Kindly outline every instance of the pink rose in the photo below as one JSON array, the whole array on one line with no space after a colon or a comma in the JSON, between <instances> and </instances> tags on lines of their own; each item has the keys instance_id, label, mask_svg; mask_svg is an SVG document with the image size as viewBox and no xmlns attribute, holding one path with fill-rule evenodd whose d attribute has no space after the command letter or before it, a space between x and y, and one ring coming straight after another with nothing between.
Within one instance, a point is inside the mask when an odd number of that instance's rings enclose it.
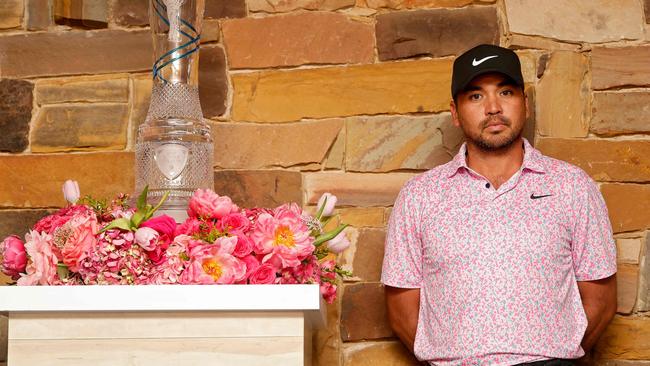
<instances>
[{"instance_id":1,"label":"pink rose","mask_svg":"<svg viewBox=\"0 0 650 366\"><path fill-rule=\"evenodd\" d=\"M326 301L326 302L330 304L333 303L336 298L336 296L337 286L329 282L322 282L320 286L320 291L323 297Z\"/></svg>"},{"instance_id":2,"label":"pink rose","mask_svg":"<svg viewBox=\"0 0 650 366\"><path fill-rule=\"evenodd\" d=\"M242 284L246 284L247 279L249 278L253 271L254 271L261 265L260 261L253 256L251 255L250 255L240 258L240 260L245 263L246 268L246 272L244 277L245 278L238 283Z\"/></svg>"},{"instance_id":3,"label":"pink rose","mask_svg":"<svg viewBox=\"0 0 650 366\"><path fill-rule=\"evenodd\" d=\"M242 258L251 254L254 244L252 240L246 235L241 232L237 231L230 231L233 236L237 238L237 243L232 254L237 257Z\"/></svg>"},{"instance_id":4,"label":"pink rose","mask_svg":"<svg viewBox=\"0 0 650 366\"><path fill-rule=\"evenodd\" d=\"M27 254L23 242L16 236L8 236L0 245L0 256L2 256L3 260L1 264L2 272L16 280L20 273L24 272L27 264Z\"/></svg>"},{"instance_id":5,"label":"pink rose","mask_svg":"<svg viewBox=\"0 0 650 366\"><path fill-rule=\"evenodd\" d=\"M335 206L337 202L337 197L328 192L322 195L319 200L317 204L317 212L323 209L321 217L327 217L332 216Z\"/></svg>"},{"instance_id":6,"label":"pink rose","mask_svg":"<svg viewBox=\"0 0 650 366\"><path fill-rule=\"evenodd\" d=\"M95 213L90 212L74 216L67 224L72 229L72 233L67 239L61 249L62 262L73 272L78 272L80 263L88 254L91 249L97 245L97 240L95 236L98 231L98 225Z\"/></svg>"},{"instance_id":7,"label":"pink rose","mask_svg":"<svg viewBox=\"0 0 650 366\"><path fill-rule=\"evenodd\" d=\"M149 227L140 227L135 233L135 242L146 251L150 251L154 250L159 239L161 235L157 231Z\"/></svg>"},{"instance_id":8,"label":"pink rose","mask_svg":"<svg viewBox=\"0 0 650 366\"><path fill-rule=\"evenodd\" d=\"M228 196L220 196L210 189L197 189L191 198L189 203L189 207L187 212L190 217L197 217L207 219L220 219L230 213L237 212L239 209Z\"/></svg>"},{"instance_id":9,"label":"pink rose","mask_svg":"<svg viewBox=\"0 0 650 366\"><path fill-rule=\"evenodd\" d=\"M244 232L249 229L251 225L250 221L247 217L240 213L236 212L237 213L231 213L223 217L219 222L219 228L223 231L227 232L236 231Z\"/></svg>"},{"instance_id":10,"label":"pink rose","mask_svg":"<svg viewBox=\"0 0 650 366\"><path fill-rule=\"evenodd\" d=\"M185 235L193 235L199 233L201 225L201 221L194 217L189 217L185 222L177 226L174 233L174 236Z\"/></svg>"},{"instance_id":11,"label":"pink rose","mask_svg":"<svg viewBox=\"0 0 650 366\"><path fill-rule=\"evenodd\" d=\"M350 246L350 243L345 233L341 232L336 236L334 238L327 242L327 246L330 252L336 253L340 253L345 250Z\"/></svg>"},{"instance_id":12,"label":"pink rose","mask_svg":"<svg viewBox=\"0 0 650 366\"><path fill-rule=\"evenodd\" d=\"M271 265L266 263L261 265L257 268L250 274L249 281L250 284L271 284L275 282L276 276L276 269Z\"/></svg>"},{"instance_id":13,"label":"pink rose","mask_svg":"<svg viewBox=\"0 0 650 366\"><path fill-rule=\"evenodd\" d=\"M166 236L166 240L170 240L173 239L176 227L176 223L174 219L167 215L161 215L150 219L141 223L140 227L148 227L153 229L162 235Z\"/></svg>"}]
</instances>

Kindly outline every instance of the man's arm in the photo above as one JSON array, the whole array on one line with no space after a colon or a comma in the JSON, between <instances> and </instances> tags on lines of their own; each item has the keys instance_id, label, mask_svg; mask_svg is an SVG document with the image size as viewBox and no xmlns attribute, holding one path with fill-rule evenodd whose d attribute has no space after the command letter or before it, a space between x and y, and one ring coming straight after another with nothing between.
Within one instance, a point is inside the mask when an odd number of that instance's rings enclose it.
<instances>
[{"instance_id":1,"label":"man's arm","mask_svg":"<svg viewBox=\"0 0 650 366\"><path fill-rule=\"evenodd\" d=\"M596 342L616 313L617 305L616 275L615 274L607 278L593 281L579 281L577 282L583 305L588 321L588 325L581 344L586 353L594 346Z\"/></svg>"},{"instance_id":2,"label":"man's arm","mask_svg":"<svg viewBox=\"0 0 650 366\"><path fill-rule=\"evenodd\" d=\"M385 286L385 292L389 323L391 327L401 340L409 349L413 354L414 348L414 344L419 314L420 298L420 289L398 288L389 286Z\"/></svg>"}]
</instances>

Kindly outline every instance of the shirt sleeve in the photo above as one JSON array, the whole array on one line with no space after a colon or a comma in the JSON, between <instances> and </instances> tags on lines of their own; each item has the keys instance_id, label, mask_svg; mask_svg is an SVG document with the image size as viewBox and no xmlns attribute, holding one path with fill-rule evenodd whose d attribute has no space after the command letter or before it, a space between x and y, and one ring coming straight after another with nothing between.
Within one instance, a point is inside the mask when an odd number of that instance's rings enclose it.
<instances>
[{"instance_id":1,"label":"shirt sleeve","mask_svg":"<svg viewBox=\"0 0 650 366\"><path fill-rule=\"evenodd\" d=\"M578 281L589 281L602 279L610 276L617 272L616 255L616 246L613 238L611 224L608 216L608 212L602 195L597 186L586 173L582 172L576 183L574 208L576 208L575 223L572 233L572 255L575 274Z\"/></svg>"},{"instance_id":2,"label":"shirt sleeve","mask_svg":"<svg viewBox=\"0 0 650 366\"><path fill-rule=\"evenodd\" d=\"M381 280L385 285L402 288L420 288L422 280L422 250L419 221L420 213L416 204L418 195L413 192L413 186L410 181L402 188L394 205L388 224Z\"/></svg>"}]
</instances>

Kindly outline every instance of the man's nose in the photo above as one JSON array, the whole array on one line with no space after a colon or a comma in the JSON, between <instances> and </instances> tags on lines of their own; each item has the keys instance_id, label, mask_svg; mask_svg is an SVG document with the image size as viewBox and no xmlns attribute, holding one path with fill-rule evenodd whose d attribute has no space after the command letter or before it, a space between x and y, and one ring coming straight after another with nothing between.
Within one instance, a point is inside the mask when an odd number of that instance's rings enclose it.
<instances>
[{"instance_id":1,"label":"man's nose","mask_svg":"<svg viewBox=\"0 0 650 366\"><path fill-rule=\"evenodd\" d=\"M485 107L485 114L488 115L500 114L502 111L501 105L496 95L488 95L485 100L486 100Z\"/></svg>"}]
</instances>

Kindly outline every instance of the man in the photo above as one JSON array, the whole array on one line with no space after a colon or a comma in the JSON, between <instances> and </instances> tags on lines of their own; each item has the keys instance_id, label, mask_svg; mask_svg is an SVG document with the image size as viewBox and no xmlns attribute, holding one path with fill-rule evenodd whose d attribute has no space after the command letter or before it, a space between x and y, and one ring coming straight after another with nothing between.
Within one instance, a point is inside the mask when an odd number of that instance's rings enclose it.
<instances>
[{"instance_id":1,"label":"man","mask_svg":"<svg viewBox=\"0 0 650 366\"><path fill-rule=\"evenodd\" d=\"M418 358L432 365L572 365L570 359L580 358L594 344L616 312L616 250L604 201L594 182L579 168L543 155L521 136L529 110L519 59L513 51L492 45L480 45L458 57L453 65L451 111L453 122L465 134L465 143L452 161L415 177L405 184L396 200L389 224L382 277L386 292L389 320L394 331Z\"/></svg>"}]
</instances>

